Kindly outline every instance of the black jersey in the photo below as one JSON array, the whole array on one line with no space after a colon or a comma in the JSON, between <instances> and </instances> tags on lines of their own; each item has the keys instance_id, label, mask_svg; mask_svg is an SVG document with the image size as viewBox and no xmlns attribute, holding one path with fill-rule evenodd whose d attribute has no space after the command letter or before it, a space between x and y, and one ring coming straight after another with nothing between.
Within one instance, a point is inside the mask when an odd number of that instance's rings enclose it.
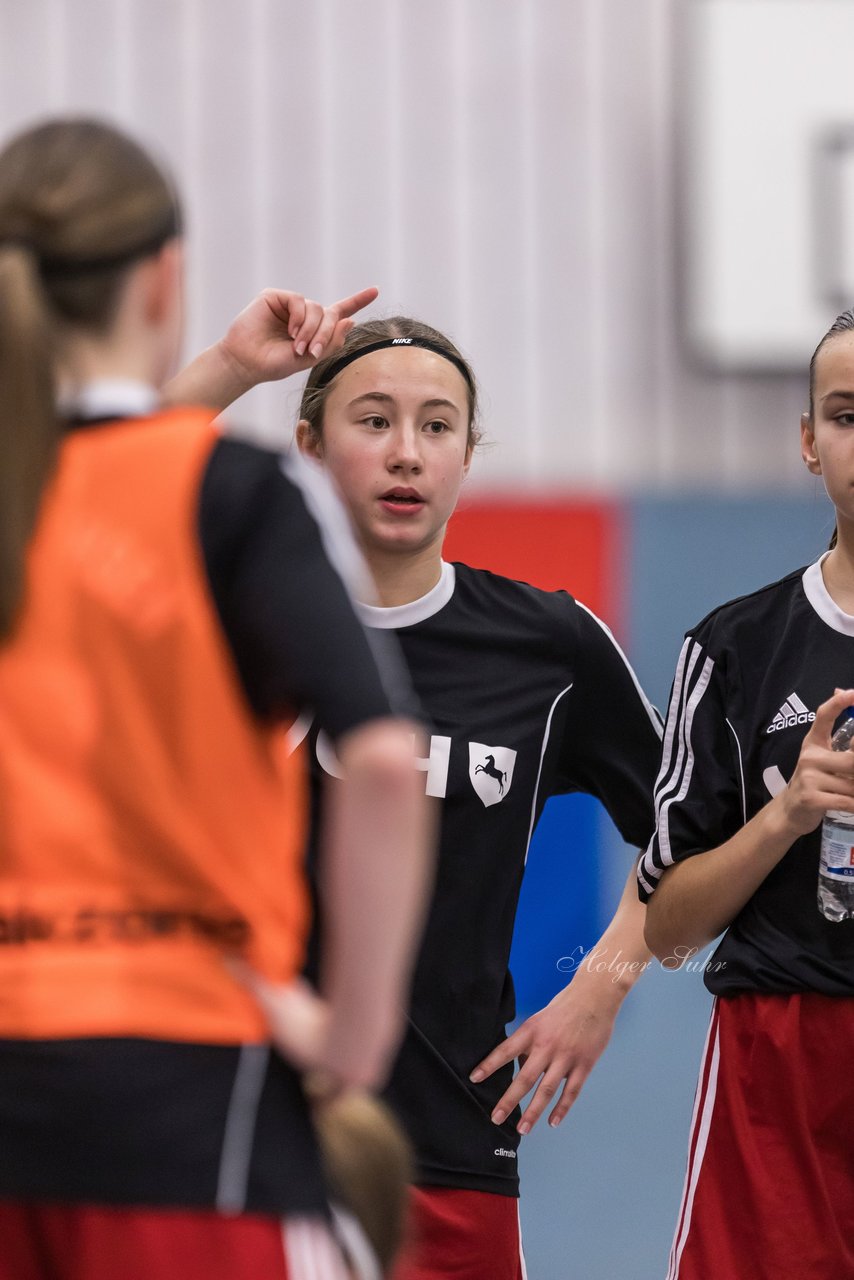
<instances>
[{"instance_id":1,"label":"black jersey","mask_svg":"<svg viewBox=\"0 0 854 1280\"><path fill-rule=\"evenodd\" d=\"M508 965L515 915L528 846L547 797L581 790L601 799L626 841L643 847L653 827L652 788L660 752L660 723L607 627L565 592L548 592L461 564L444 566L438 587L415 603L391 609L361 608L363 622L397 633L420 703L433 725L429 753L421 762L427 793L444 800L436 886L415 974L408 1031L386 1095L416 1143L419 1183L516 1194L517 1112L498 1128L489 1116L513 1076L510 1065L479 1085L470 1084L468 1074L504 1037L516 1010ZM569 883L555 892L573 892Z\"/></svg>"},{"instance_id":2,"label":"black jersey","mask_svg":"<svg viewBox=\"0 0 854 1280\"><path fill-rule=\"evenodd\" d=\"M665 866L725 843L779 791L792 775L803 739L819 705L838 687L850 686L854 669L854 618L842 613L826 591L819 563L715 610L687 636L679 659L666 726L662 767L656 788L656 832L638 867L641 897L652 894ZM854 923L826 921L816 904L820 833L820 828L797 840L737 915L705 969L706 986L716 995L748 991L787 993L813 991L830 995L854 995Z\"/></svg>"}]
</instances>

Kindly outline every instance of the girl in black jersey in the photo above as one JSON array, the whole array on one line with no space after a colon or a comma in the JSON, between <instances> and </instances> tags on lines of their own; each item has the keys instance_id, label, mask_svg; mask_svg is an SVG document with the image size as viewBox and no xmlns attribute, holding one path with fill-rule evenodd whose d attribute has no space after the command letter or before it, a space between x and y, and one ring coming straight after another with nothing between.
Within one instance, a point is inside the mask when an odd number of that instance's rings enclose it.
<instances>
[{"instance_id":1,"label":"girl in black jersey","mask_svg":"<svg viewBox=\"0 0 854 1280\"><path fill-rule=\"evenodd\" d=\"M294 294L268 291L188 373L166 386L180 348L183 310L180 218L173 187L146 153L124 134L96 120L56 120L25 132L0 151L0 1189L0 1279L24 1279L338 1280L350 1274L331 1234L320 1158L299 1080L302 1070L322 1071L335 1084L376 1084L399 1040L402 1002L429 863L424 801L413 784L413 718L406 715L322 547L321 531L275 454L218 437L211 408L179 407L206 376L231 395L249 342L257 375L285 376L335 349L372 289L327 309ZM327 830L326 910L332 912L322 999L300 981L308 914L304 874L307 762L288 747L287 729L304 705L318 711L347 763ZM287 988L278 1010L275 1052L264 1018L228 962L238 956Z\"/></svg>"},{"instance_id":2,"label":"girl in black jersey","mask_svg":"<svg viewBox=\"0 0 854 1280\"><path fill-rule=\"evenodd\" d=\"M801 422L802 456L809 471L822 478L837 515L832 547L820 561L710 614L685 639L672 692L656 799L657 831L639 866L641 896L649 899L646 935L653 952L674 967L725 931L706 967L706 984L716 997L696 1098L684 1195L671 1253L668 1280L837 1280L854 1275L854 1093L845 1085L854 1053L854 920L829 921L816 905L821 824L827 809L854 813L854 753L830 749L834 723L854 699L854 315L848 311L836 321L812 356L809 409ZM655 1085L644 1091L654 1106Z\"/></svg>"},{"instance_id":3,"label":"girl in black jersey","mask_svg":"<svg viewBox=\"0 0 854 1280\"><path fill-rule=\"evenodd\" d=\"M560 1124L608 1040L619 1006L647 958L633 873L612 923L595 951L599 961L623 961L619 982L606 963L581 967L570 986L506 1040L505 1025L516 1013L508 961L516 907L531 831L549 795L581 789L601 798L627 841L642 846L652 830L651 789L659 754L660 724L608 630L565 592L550 593L442 558L443 536L477 443L475 382L470 367L446 337L428 326L401 317L355 326L337 356L318 362L306 385L297 436L302 453L324 466L343 495L380 596L360 612L371 628L396 633L433 733L421 764L426 793L444 801L437 885L415 976L409 1030L386 1094L414 1140L418 1167L414 1195L415 1247L400 1271L401 1280L454 1276L455 1280L517 1280L522 1271L517 1212L519 1142L551 1101L550 1124ZM334 759L321 733L315 751L323 767L334 769ZM521 1116L517 1104L533 1088L534 1094ZM514 1080L513 1061L524 1061Z\"/></svg>"}]
</instances>

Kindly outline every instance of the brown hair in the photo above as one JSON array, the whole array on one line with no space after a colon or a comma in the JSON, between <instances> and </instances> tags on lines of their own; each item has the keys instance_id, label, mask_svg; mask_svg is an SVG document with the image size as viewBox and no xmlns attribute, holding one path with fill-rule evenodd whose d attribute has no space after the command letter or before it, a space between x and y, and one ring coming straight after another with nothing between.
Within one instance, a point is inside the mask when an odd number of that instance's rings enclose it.
<instances>
[{"instance_id":1,"label":"brown hair","mask_svg":"<svg viewBox=\"0 0 854 1280\"><path fill-rule=\"evenodd\" d=\"M333 1202L338 1203L355 1218L372 1248L384 1275L389 1272L404 1239L409 1185L413 1176L413 1163L410 1143L387 1107L375 1098L359 1091L349 1091L320 1106L315 1117L322 1154Z\"/></svg>"},{"instance_id":2,"label":"brown hair","mask_svg":"<svg viewBox=\"0 0 854 1280\"><path fill-rule=\"evenodd\" d=\"M811 358L809 369L809 418L812 424L814 417L814 403L818 356L826 343L838 334L854 331L854 310L849 309L839 315L819 342ZM829 549L833 549L837 545L838 532L836 526L829 542Z\"/></svg>"},{"instance_id":3,"label":"brown hair","mask_svg":"<svg viewBox=\"0 0 854 1280\"><path fill-rule=\"evenodd\" d=\"M156 251L180 230L175 192L160 170L138 145L114 128L92 119L50 121L18 135L0 154L0 641L10 635L23 596L25 551L37 517L42 492L54 464L59 435L55 401L54 368L62 326L105 332L114 318L127 268L134 262Z\"/></svg>"},{"instance_id":4,"label":"brown hair","mask_svg":"<svg viewBox=\"0 0 854 1280\"><path fill-rule=\"evenodd\" d=\"M327 370L344 355L365 348L376 342L398 338L414 338L424 340L447 352L463 365L468 374L466 385L469 411L468 430L469 448L479 444L477 384L470 364L447 336L423 322L404 316L395 316L388 318L371 320L355 325L348 333L341 348L314 366L305 385L298 417L308 423L313 436L318 439L322 436L323 416L327 396L335 378L327 385L320 385Z\"/></svg>"},{"instance_id":5,"label":"brown hair","mask_svg":"<svg viewBox=\"0 0 854 1280\"><path fill-rule=\"evenodd\" d=\"M825 344L837 334L854 331L854 310L847 310L839 315L822 338L812 356L809 368L809 416L812 421L814 413L814 402L817 362L818 356Z\"/></svg>"}]
</instances>

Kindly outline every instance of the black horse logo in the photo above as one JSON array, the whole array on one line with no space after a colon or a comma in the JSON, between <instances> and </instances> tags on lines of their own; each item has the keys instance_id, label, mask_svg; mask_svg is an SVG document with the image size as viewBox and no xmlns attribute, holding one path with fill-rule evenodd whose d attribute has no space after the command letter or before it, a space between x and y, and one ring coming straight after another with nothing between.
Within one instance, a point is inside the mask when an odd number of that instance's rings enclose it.
<instances>
[{"instance_id":1,"label":"black horse logo","mask_svg":"<svg viewBox=\"0 0 854 1280\"><path fill-rule=\"evenodd\" d=\"M504 785L507 775L506 770L504 772L497 768L494 755L488 754L483 763L475 766L474 774L481 773L481 772L494 779L499 783L500 795L504 795Z\"/></svg>"}]
</instances>

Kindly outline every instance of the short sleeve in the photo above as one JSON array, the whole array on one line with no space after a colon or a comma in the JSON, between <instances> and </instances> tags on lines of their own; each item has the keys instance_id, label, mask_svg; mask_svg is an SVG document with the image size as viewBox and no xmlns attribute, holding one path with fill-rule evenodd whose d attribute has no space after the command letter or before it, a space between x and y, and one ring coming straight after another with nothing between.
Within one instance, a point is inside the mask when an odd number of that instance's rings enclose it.
<instances>
[{"instance_id":1,"label":"short sleeve","mask_svg":"<svg viewBox=\"0 0 854 1280\"><path fill-rule=\"evenodd\" d=\"M278 455L233 438L217 443L203 478L199 514L199 530L205 566L219 617L250 705L260 717L276 719L300 711L310 712L333 739L366 720L393 714L417 715L417 705L392 637L370 638L356 615L344 584L327 556L317 519L309 511L299 486L284 474Z\"/></svg>"},{"instance_id":2,"label":"short sleeve","mask_svg":"<svg viewBox=\"0 0 854 1280\"><path fill-rule=\"evenodd\" d=\"M719 846L734 835L746 822L745 802L738 743L728 721L726 703L726 657L714 657L707 640L688 635L681 651L668 707L662 751L662 760L655 788L655 832L638 865L639 894L644 901L652 895L664 871L678 861Z\"/></svg>"},{"instance_id":3,"label":"short sleeve","mask_svg":"<svg viewBox=\"0 0 854 1280\"><path fill-rule=\"evenodd\" d=\"M574 678L568 694L566 721L561 744L560 775L564 789L589 793L600 799L625 840L641 848L648 842L653 825L652 793L660 756L661 718L647 699L627 659L607 626L583 605L573 603L575 632L572 644L574 651Z\"/></svg>"}]
</instances>

